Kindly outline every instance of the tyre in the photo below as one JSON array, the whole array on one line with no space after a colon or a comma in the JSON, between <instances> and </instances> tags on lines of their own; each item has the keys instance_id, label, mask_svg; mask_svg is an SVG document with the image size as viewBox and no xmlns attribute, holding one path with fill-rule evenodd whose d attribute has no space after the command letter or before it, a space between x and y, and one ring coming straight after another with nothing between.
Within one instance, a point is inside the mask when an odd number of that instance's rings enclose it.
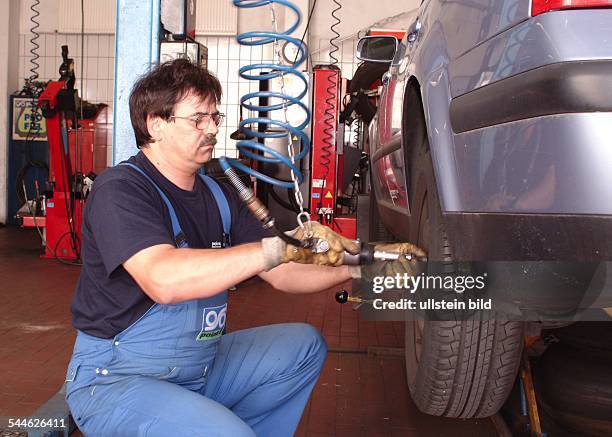
<instances>
[{"instance_id":1,"label":"tyre","mask_svg":"<svg viewBox=\"0 0 612 437\"><path fill-rule=\"evenodd\" d=\"M562 344L578 349L584 350L596 355L612 357L612 324L609 322L578 322L572 325L550 331L552 334L559 339Z\"/></svg>"},{"instance_id":2,"label":"tyre","mask_svg":"<svg viewBox=\"0 0 612 437\"><path fill-rule=\"evenodd\" d=\"M389 69L390 63L375 63L366 61L359 66L349 84L348 89L349 93L353 94L362 91L370 90L376 83L380 81L384 73ZM360 94L357 98L358 100L355 107L355 111L363 121L367 124L372 120L377 110L375 102L366 96Z\"/></svg>"},{"instance_id":3,"label":"tyre","mask_svg":"<svg viewBox=\"0 0 612 437\"><path fill-rule=\"evenodd\" d=\"M407 321L405 332L406 371L410 393L416 405L422 412L438 416L468 418L479 418L491 416L499 410L510 393L519 367L523 343L523 323L485 319L477 312L465 320L437 321L427 320ZM411 220L410 227L411 240L415 242L427 252L429 260L428 269L430 274L445 275L453 274L459 268L453 261L452 249L447 236L438 196L420 95L417 84L408 84L403 116L405 121L403 129L406 166L410 171Z\"/></svg>"},{"instance_id":4,"label":"tyre","mask_svg":"<svg viewBox=\"0 0 612 437\"><path fill-rule=\"evenodd\" d=\"M612 436L612 377L611 379L612 359L610 355L604 356L592 352L590 343L587 349L577 348L562 343L551 345L534 366L534 381L539 404L545 413L550 417L570 435L593 436ZM605 341L600 334L598 338Z\"/></svg>"}]
</instances>

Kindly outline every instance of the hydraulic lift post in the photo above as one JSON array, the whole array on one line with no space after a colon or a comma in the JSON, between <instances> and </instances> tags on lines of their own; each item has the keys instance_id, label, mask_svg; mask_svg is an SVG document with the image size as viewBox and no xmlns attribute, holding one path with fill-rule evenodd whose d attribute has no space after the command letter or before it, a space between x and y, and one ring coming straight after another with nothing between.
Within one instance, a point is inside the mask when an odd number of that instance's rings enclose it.
<instances>
[{"instance_id":1,"label":"hydraulic lift post","mask_svg":"<svg viewBox=\"0 0 612 437\"><path fill-rule=\"evenodd\" d=\"M45 90L39 97L39 104L46 119L50 157L49 181L52 187L53 196L46 199L46 215L44 225L46 233L45 237L46 245L43 258L58 258L74 260L79 258L79 251L77 239L80 239L82 208L81 202L72 198L71 194L72 188L69 184L73 179L68 142L67 129L64 115L65 111L75 110L75 90L67 88L65 81L52 81L47 86Z\"/></svg>"},{"instance_id":2,"label":"hydraulic lift post","mask_svg":"<svg viewBox=\"0 0 612 437\"><path fill-rule=\"evenodd\" d=\"M337 208L339 177L342 169L339 165L341 157L338 153L337 139L339 110L339 98L341 79L341 73L339 69L326 66L316 66L313 73L313 107L311 165L311 184L310 205L311 217L330 227L335 231L350 239L356 239L356 217L339 217Z\"/></svg>"}]
</instances>

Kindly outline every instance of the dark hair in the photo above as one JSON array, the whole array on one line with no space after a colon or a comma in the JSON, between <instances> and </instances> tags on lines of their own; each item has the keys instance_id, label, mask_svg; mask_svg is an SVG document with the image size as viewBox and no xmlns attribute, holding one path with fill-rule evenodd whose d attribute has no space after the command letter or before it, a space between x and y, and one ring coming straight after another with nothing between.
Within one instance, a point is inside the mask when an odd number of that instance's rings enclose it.
<instances>
[{"instance_id":1,"label":"dark hair","mask_svg":"<svg viewBox=\"0 0 612 437\"><path fill-rule=\"evenodd\" d=\"M168 121L176 106L185 96L191 94L196 95L204 101L213 98L216 103L220 102L222 93L220 81L205 68L198 66L186 59L182 58L166 62L156 66L149 72L138 79L131 92L129 102L131 123L134 131L138 148L151 142L152 138L149 134L147 126L147 116L156 116Z\"/></svg>"}]
</instances>

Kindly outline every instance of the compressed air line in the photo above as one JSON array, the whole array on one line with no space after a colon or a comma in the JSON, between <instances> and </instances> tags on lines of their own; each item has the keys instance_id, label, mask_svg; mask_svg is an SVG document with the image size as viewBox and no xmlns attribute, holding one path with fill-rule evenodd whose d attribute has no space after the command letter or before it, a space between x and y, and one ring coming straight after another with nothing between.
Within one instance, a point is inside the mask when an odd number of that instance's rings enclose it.
<instances>
[{"instance_id":1,"label":"compressed air line","mask_svg":"<svg viewBox=\"0 0 612 437\"><path fill-rule=\"evenodd\" d=\"M237 36L237 40L240 44L250 46L259 46L273 43L277 45L281 42L293 43L298 49L298 55L293 65L284 65L276 62L251 64L240 68L239 73L241 77L248 80L261 81L273 79L287 75L294 75L304 84L303 88L295 97L282 92L264 91L251 92L241 97L240 106L250 111L267 112L285 110L294 104L301 107L305 115L305 120L298 125L293 125L285 121L275 120L268 117L250 117L241 121L239 127L248 137L263 139L288 137L290 144L296 137L299 142L299 148L293 156L288 157L254 140L242 140L237 142L236 147L242 155L259 162L286 165L292 171L298 184L303 183L303 176L297 163L308 154L310 149L310 140L302 130L310 123L310 109L300 100L306 95L308 88L307 78L297 69L307 58L306 47L302 41L289 35L297 29L301 21L301 12L294 4L286 0L233 0L234 5L240 8L253 8L278 5L288 8L295 13L295 21L284 31L256 31L243 33ZM276 179L255 170L236 160L221 156L219 162L224 171L232 166L262 181L285 188L296 188L296 183ZM273 98L278 102L266 105L251 103L260 97ZM253 126L257 124L280 128L279 132L264 131L260 132Z\"/></svg>"},{"instance_id":2,"label":"compressed air line","mask_svg":"<svg viewBox=\"0 0 612 437\"><path fill-rule=\"evenodd\" d=\"M238 190L241 197L265 227L274 227L274 222L269 213L246 186L240 182L233 168L238 169L266 183L294 190L299 210L297 221L302 228L306 225L306 237L311 233L310 216L303 208L303 200L299 187L304 178L298 166L299 161L309 154L310 140L302 130L310 123L311 116L310 111L301 100L308 92L308 83L306 77L297 68L305 62L307 55L306 47L302 40L289 36L299 27L301 20L301 12L297 6L286 0L232 0L235 6L241 8L254 8L267 6L271 9L274 31L256 31L243 33L237 36L237 40L240 44L248 46L260 46L274 43L276 56L274 62L253 64L244 66L239 69L240 76L246 80L262 81L292 75L298 78L303 84L303 89L294 96L284 93L284 85L281 85L281 92L263 91L252 92L242 96L240 100L241 108L266 113L269 117L250 117L240 121L239 128L247 138L258 138L262 140L273 138L288 138L288 157L252 139L239 140L236 145L241 154L258 162L284 165L289 168L292 181L285 181L273 178L249 167L236 160L224 156L219 158L220 166ZM295 21L284 31L278 30L275 5L290 9L295 15ZM280 64L280 49L279 42L287 42L295 45L298 50L296 58L291 65ZM297 125L290 124L287 120L287 109L293 105L297 105L304 111L305 119ZM276 103L264 105L251 103L258 98L275 99ZM283 111L284 121L271 119L268 114L273 111ZM266 129L261 133L254 125L280 128L280 132ZM299 143L296 152L294 142ZM294 239L293 244L300 243ZM280 236L285 240L284 234Z\"/></svg>"}]
</instances>

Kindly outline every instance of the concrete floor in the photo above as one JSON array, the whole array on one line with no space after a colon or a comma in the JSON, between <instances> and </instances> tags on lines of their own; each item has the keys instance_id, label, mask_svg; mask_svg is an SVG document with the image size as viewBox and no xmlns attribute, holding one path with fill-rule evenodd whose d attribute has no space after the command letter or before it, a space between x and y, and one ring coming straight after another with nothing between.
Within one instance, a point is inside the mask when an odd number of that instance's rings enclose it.
<instances>
[{"instance_id":1,"label":"concrete floor","mask_svg":"<svg viewBox=\"0 0 612 437\"><path fill-rule=\"evenodd\" d=\"M401 323L361 321L349 305L338 305L334 300L334 290L303 296L288 295L272 289L256 278L241 285L230 295L228 329L235 330L266 324L286 322L308 322L321 330L327 340L330 352L296 435L301 437L358 436L495 436L495 429L489 420L453 420L427 416L417 411L408 394L401 350L403 346L403 327ZM69 307L80 268L62 264L56 261L39 259L39 239L34 231L0 226L0 306L1 310L0 329L0 418L28 416L56 392L64 382L65 368L71 354L75 333L72 327ZM388 348L391 354L376 355L364 353L369 349Z\"/></svg>"}]
</instances>

